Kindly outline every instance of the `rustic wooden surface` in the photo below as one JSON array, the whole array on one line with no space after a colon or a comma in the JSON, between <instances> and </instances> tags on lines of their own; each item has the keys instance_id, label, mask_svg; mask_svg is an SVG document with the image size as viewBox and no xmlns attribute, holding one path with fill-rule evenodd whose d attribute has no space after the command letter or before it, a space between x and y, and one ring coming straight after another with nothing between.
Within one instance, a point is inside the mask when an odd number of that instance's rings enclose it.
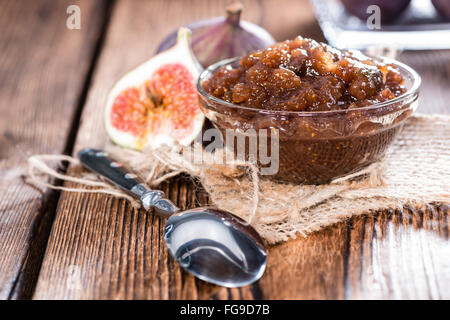
<instances>
[{"instance_id":1,"label":"rustic wooden surface","mask_svg":"<svg viewBox=\"0 0 450 320\"><path fill-rule=\"evenodd\" d=\"M18 147L26 153L45 152L74 152L83 147L104 147L108 142L103 128L102 109L108 90L120 76L152 55L158 43L166 33L189 21L223 14L226 1L197 0L193 1L138 1L122 0L107 3L86 1L79 3L82 13L82 30L70 31L64 28L66 2L50 5L50 1L26 2L28 19L37 25L23 31L24 25L13 23L24 3L2 1L0 25L8 36L0 38L0 43L6 42L7 53L0 54L0 69L2 76L0 94L2 101L0 165L1 186L0 207L0 271L0 298L71 299L240 299L357 299L372 298L395 299L402 298L439 299L450 298L450 258L448 206L431 206L422 212L408 208L395 212L385 211L358 217L316 233L307 238L296 239L270 248L268 267L265 276L254 285L239 289L227 289L207 284L182 271L167 254L162 237L164 221L142 211L133 210L126 202L107 196L60 193L39 192L26 185L20 177L24 174L25 159L10 154ZM246 8L244 18L264 26L280 41L300 34L324 40L307 1L293 0L284 1L264 0L244 2ZM415 67L423 77L421 112L449 112L450 51L403 54L399 58ZM188 177L179 177L161 186L182 209L207 202L205 194L195 188ZM42 31L29 39L23 35L23 43L11 40L19 34L38 30ZM85 104L83 86L89 87ZM76 173L80 168L69 168L70 173ZM83 115L78 120L78 104ZM73 149L71 138L77 136ZM25 41L30 49L23 51ZM89 68L93 71L91 82ZM101 36L106 31L104 42Z\"/></svg>"},{"instance_id":2,"label":"rustic wooden surface","mask_svg":"<svg viewBox=\"0 0 450 320\"><path fill-rule=\"evenodd\" d=\"M0 191L0 299L30 294L37 275L48 236L50 223L53 218L56 201L55 193L38 189L24 183L27 157L34 153L61 153L72 143L70 132L77 113L101 28L101 20L104 10L104 3L100 1L92 2L88 0L74 2L83 7L85 30L78 32L70 32L66 27L66 9L73 1L7 1L0 1L0 46L2 51L0 55Z\"/></svg>"}]
</instances>

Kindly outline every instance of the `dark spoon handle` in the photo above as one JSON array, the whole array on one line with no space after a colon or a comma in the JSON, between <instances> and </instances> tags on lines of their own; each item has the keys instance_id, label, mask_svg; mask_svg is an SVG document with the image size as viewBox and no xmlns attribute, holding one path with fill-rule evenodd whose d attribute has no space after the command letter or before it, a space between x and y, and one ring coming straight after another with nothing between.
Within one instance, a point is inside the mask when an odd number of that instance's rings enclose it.
<instances>
[{"instance_id":1,"label":"dark spoon handle","mask_svg":"<svg viewBox=\"0 0 450 320\"><path fill-rule=\"evenodd\" d=\"M92 171L105 177L110 181L140 200L146 210L153 208L155 209L155 213L163 217L167 217L180 210L169 200L168 200L163 192L158 190L151 190L146 187L144 182L140 179L130 170L125 167L119 162L113 159L104 151L90 148L79 150L78 157L83 165Z\"/></svg>"},{"instance_id":2,"label":"dark spoon handle","mask_svg":"<svg viewBox=\"0 0 450 320\"><path fill-rule=\"evenodd\" d=\"M88 149L83 149L78 153L78 157L83 165L87 168L105 177L110 181L136 197L136 198L140 198L145 191L147 191L143 185L143 181L136 176L136 175L126 168L119 162L109 157L107 153L103 151L95 149L87 148Z\"/></svg>"}]
</instances>

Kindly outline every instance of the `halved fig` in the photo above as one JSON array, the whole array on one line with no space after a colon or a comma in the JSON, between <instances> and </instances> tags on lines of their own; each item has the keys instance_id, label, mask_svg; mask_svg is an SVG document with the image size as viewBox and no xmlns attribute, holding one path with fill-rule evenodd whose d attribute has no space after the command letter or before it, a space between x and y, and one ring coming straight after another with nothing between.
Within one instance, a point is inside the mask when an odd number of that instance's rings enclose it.
<instances>
[{"instance_id":1,"label":"halved fig","mask_svg":"<svg viewBox=\"0 0 450 320\"><path fill-rule=\"evenodd\" d=\"M178 32L178 39L175 46L155 56L120 79L109 93L105 111L105 120L106 130L111 139L119 145L140 150L148 147L155 148L164 144L170 146L178 143L182 145L189 145L200 132L204 121L204 116L200 109L196 86L196 82L201 68L191 51L189 42L190 32L188 28L180 28Z\"/></svg>"}]
</instances>

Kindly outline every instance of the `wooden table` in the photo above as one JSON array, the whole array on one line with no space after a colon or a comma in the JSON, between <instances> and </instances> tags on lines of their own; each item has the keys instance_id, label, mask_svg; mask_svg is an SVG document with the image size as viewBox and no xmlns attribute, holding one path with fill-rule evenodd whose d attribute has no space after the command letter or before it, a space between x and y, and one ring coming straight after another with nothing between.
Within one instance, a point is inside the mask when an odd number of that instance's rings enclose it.
<instances>
[{"instance_id":1,"label":"wooden table","mask_svg":"<svg viewBox=\"0 0 450 320\"><path fill-rule=\"evenodd\" d=\"M163 36L178 26L190 21L223 14L226 1L193 0L189 1L141 1L63 0L15 1L1 0L0 5L0 45L0 102L0 299L34 298L39 299L279 299L354 299L377 298L390 299L405 298L438 299L450 298L450 258L448 205L432 205L421 213L407 208L399 211L384 211L357 217L314 234L307 238L299 238L270 248L267 272L257 284L239 289L227 289L207 284L182 271L167 254L162 237L164 221L150 214L134 210L124 201L104 195L63 193L35 187L27 183L27 156L37 153L73 154L82 147L103 147L108 141L103 128L102 113L107 92L120 76L152 55ZM265 27L280 41L299 34L324 40L309 3L300 0L245 1L244 17ZM400 59L416 68L423 77L421 112L450 112L450 51L401 54ZM207 201L205 194L194 190L190 181L180 176L161 186L183 209ZM66 7L76 3L81 9L81 30L66 29ZM76 174L79 169L69 167L69 172Z\"/></svg>"}]
</instances>

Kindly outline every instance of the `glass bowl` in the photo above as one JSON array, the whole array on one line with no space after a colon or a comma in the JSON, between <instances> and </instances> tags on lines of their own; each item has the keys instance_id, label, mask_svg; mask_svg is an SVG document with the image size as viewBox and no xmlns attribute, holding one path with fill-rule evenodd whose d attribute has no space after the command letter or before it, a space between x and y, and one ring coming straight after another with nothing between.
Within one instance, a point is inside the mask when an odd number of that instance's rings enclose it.
<instances>
[{"instance_id":1,"label":"glass bowl","mask_svg":"<svg viewBox=\"0 0 450 320\"><path fill-rule=\"evenodd\" d=\"M236 136L244 136L247 140L261 129L266 129L269 138L277 136L278 142L275 149L265 140L257 139L258 149L269 148L268 154L278 156L278 170L266 176L271 179L299 184L321 184L328 183L334 179L357 171L380 159L401 129L405 121L417 108L420 82L420 76L410 67L395 60L384 58L375 58L383 62L396 65L404 79L407 92L389 101L360 108L332 111L309 112L262 110L233 104L217 98L207 93L202 87L202 82L210 78L214 71L223 66L237 66L240 57L217 62L202 72L197 83L202 110L206 116L221 133L226 144L226 129L234 130ZM257 163L263 168L262 160L257 152ZM250 147L246 144L244 153L248 156ZM238 150L234 147L234 154Z\"/></svg>"}]
</instances>

